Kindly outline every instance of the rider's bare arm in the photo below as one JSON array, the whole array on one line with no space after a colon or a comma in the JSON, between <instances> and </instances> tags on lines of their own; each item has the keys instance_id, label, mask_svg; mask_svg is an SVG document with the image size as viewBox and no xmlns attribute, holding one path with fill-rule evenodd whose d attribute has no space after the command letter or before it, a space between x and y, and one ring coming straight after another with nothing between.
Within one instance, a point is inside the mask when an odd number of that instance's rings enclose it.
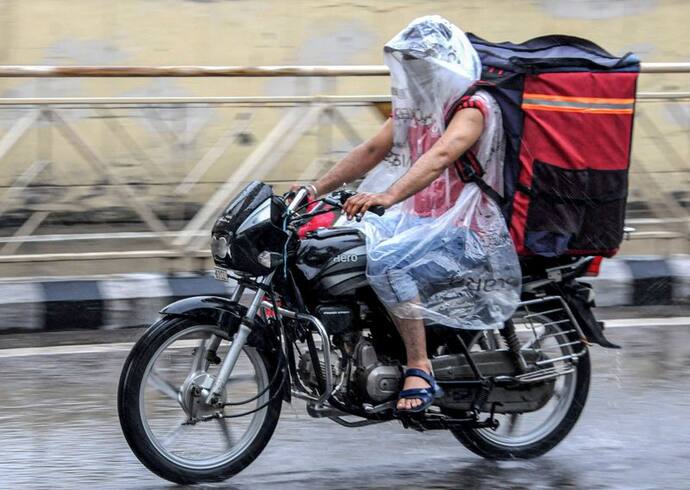
<instances>
[{"instance_id":1,"label":"rider's bare arm","mask_svg":"<svg viewBox=\"0 0 690 490\"><path fill-rule=\"evenodd\" d=\"M381 205L387 208L408 198L431 184L444 170L455 162L462 154L473 146L480 136L483 129L483 115L479 109L467 108L461 110L455 114L446 130L439 140L411 166L407 173L392 185L386 192L373 194L369 193L359 193L348 200L342 209L350 220L356 215L366 212L371 206Z\"/></svg>"},{"instance_id":2,"label":"rider's bare arm","mask_svg":"<svg viewBox=\"0 0 690 490\"><path fill-rule=\"evenodd\" d=\"M483 127L483 116L480 110L472 108L467 108L456 113L452 119L447 129L439 140L411 166L410 170L390 187L386 192L391 198L393 204L403 201L426 187L443 173L445 169L454 163L457 159L474 145L482 133Z\"/></svg>"},{"instance_id":3,"label":"rider's bare arm","mask_svg":"<svg viewBox=\"0 0 690 490\"><path fill-rule=\"evenodd\" d=\"M344 183L348 183L361 177L377 165L391 149L393 141L393 128L392 119L389 118L374 137L354 148L339 162L314 184L318 195L324 194L334 190Z\"/></svg>"}]
</instances>

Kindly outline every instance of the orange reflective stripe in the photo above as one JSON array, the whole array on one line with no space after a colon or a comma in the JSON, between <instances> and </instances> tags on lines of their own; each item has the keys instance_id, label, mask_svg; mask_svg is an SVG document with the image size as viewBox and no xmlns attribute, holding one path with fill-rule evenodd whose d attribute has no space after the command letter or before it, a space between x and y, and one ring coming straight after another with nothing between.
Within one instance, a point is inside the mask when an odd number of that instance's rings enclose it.
<instances>
[{"instance_id":1,"label":"orange reflective stripe","mask_svg":"<svg viewBox=\"0 0 690 490\"><path fill-rule=\"evenodd\" d=\"M522 98L529 99L536 99L556 101L569 102L594 103L619 104L631 104L635 102L635 98L605 98L583 97L578 97L564 96L529 93L524 93Z\"/></svg>"},{"instance_id":2,"label":"orange reflective stripe","mask_svg":"<svg viewBox=\"0 0 690 490\"><path fill-rule=\"evenodd\" d=\"M562 106L552 106L532 104L522 104L522 110L540 110L545 111L568 112L572 112L594 114L592 113L601 114L633 114L633 109L621 109L599 108L582 108Z\"/></svg>"}]
</instances>

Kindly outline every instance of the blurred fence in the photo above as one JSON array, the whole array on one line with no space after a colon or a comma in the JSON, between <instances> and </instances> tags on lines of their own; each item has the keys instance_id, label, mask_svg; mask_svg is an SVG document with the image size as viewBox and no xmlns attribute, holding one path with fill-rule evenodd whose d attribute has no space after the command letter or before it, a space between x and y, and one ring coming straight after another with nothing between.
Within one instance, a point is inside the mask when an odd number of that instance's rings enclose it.
<instances>
[{"instance_id":1,"label":"blurred fence","mask_svg":"<svg viewBox=\"0 0 690 490\"><path fill-rule=\"evenodd\" d=\"M319 95L313 96L205 97L128 97L0 98L0 123L5 122L5 131L0 136L0 164L5 171L0 176L0 262L7 275L101 272L203 268L207 267L209 230L218 213L248 180L261 179L284 187L293 181L311 182L349 148L363 141L385 116L388 95ZM690 211L688 143L689 134L687 106L690 92L639 92L635 140L647 137L657 159L671 165L661 168L654 159L642 158L634 146L628 224L639 230L627 247L628 253L651 253L662 255L690 250ZM386 66L264 67L42 67L0 66L0 77L324 77L324 91L335 92L336 76L378 77L389 75ZM657 102L682 107L677 113L686 150L678 148L679 135L671 142L667 131L649 108ZM690 73L690 63L645 63L643 73ZM293 162L287 169L285 163L290 154ZM146 138L141 137L141 128L146 127ZM210 118L221 122L209 126Z\"/></svg>"}]
</instances>

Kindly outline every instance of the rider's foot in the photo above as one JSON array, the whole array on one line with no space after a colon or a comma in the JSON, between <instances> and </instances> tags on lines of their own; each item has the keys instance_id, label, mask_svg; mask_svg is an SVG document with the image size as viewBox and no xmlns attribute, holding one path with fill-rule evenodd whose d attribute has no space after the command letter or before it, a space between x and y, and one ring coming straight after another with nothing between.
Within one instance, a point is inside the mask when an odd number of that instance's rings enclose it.
<instances>
[{"instance_id":1,"label":"rider's foot","mask_svg":"<svg viewBox=\"0 0 690 490\"><path fill-rule=\"evenodd\" d=\"M421 388L429 388L430 386L428 382L421 378L416 376L407 376L404 381L404 384L402 390ZM396 408L399 410L411 410L419 406L423 403L423 400L416 398L402 398L398 400ZM430 364L428 362L413 364L409 364L406 368L416 368L431 374Z\"/></svg>"}]
</instances>

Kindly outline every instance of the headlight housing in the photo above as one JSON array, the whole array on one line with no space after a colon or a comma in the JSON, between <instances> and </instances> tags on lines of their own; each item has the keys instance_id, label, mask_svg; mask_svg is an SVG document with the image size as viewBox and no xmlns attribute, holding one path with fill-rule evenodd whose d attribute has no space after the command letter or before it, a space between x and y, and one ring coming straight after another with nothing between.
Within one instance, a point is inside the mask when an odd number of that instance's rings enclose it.
<instances>
[{"instance_id":1,"label":"headlight housing","mask_svg":"<svg viewBox=\"0 0 690 490\"><path fill-rule=\"evenodd\" d=\"M282 220L286 207L283 201L274 197L271 186L258 182L252 182L238 195L217 220L212 230L212 249L214 262L219 267L229 269L241 274L255 276L266 275L284 262L285 252L289 258L294 256L299 243L297 237L284 231Z\"/></svg>"}]
</instances>

